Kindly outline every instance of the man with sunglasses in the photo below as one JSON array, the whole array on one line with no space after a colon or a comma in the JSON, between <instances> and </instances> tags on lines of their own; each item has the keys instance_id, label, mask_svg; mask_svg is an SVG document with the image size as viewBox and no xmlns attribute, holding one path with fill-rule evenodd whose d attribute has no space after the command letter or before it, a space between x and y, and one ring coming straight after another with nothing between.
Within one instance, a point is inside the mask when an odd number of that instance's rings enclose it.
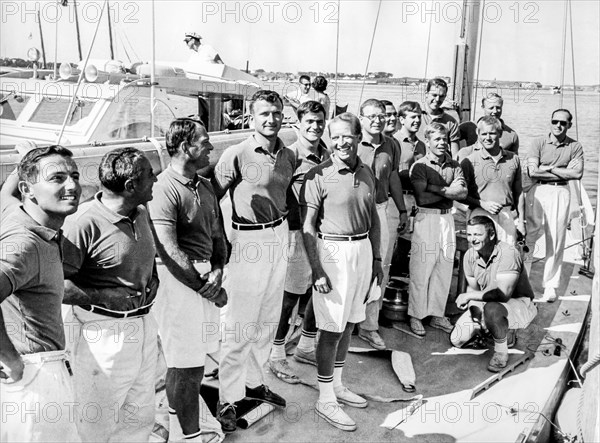
<instances>
[{"instance_id":1,"label":"man with sunglasses","mask_svg":"<svg viewBox=\"0 0 600 443\"><path fill-rule=\"evenodd\" d=\"M384 276L382 283L382 293L386 286L390 267L389 260L392 254L388 250L390 244L387 209L390 194L400 214L397 232L402 234L407 226L407 214L399 174L400 153L392 138L383 135L383 131L386 125L385 105L377 99L368 99L360 106L360 121L362 129L362 138L358 147L358 155L363 163L371 168L376 178L376 197L377 211L380 221L380 256L386 260L383 264ZM378 319L383 300L381 296L378 300L368 303L366 313L366 320L359 325L359 337L376 349L385 350L386 346L378 331Z\"/></svg>"},{"instance_id":2,"label":"man with sunglasses","mask_svg":"<svg viewBox=\"0 0 600 443\"><path fill-rule=\"evenodd\" d=\"M527 168L529 177L536 182L527 193L526 199L527 211L527 243L532 255L537 240L544 234L546 239L546 256L543 281L545 290L542 298L535 300L542 302L553 302L557 299L556 290L559 286L566 234L569 217L570 200L571 196L568 184L569 180L581 180L584 168L584 157L581 143L567 136L567 131L572 127L572 114L566 109L558 109L552 113L550 133L533 141L527 155ZM527 266L531 266L532 257L528 257Z\"/></svg>"},{"instance_id":3,"label":"man with sunglasses","mask_svg":"<svg viewBox=\"0 0 600 443\"><path fill-rule=\"evenodd\" d=\"M165 139L167 150L171 158L170 164L158 177L154 198L149 205L149 212L153 222L157 250L160 260L157 266L160 282L154 314L157 319L167 367L166 392L169 403L169 441L205 441L218 440L211 414L199 397L206 356L217 351L219 347L219 308L227 303L227 295L221 285L226 257L226 243L220 219L220 207L210 182L196 172L208 166L213 148L206 129L198 118L179 118L171 123Z\"/></svg>"},{"instance_id":4,"label":"man with sunglasses","mask_svg":"<svg viewBox=\"0 0 600 443\"><path fill-rule=\"evenodd\" d=\"M284 96L284 99L291 105L294 110L297 110L300 105L306 101L313 100L310 96L309 93L311 86L311 80L309 76L305 75L301 75L299 78L299 89L295 88Z\"/></svg>"},{"instance_id":5,"label":"man with sunglasses","mask_svg":"<svg viewBox=\"0 0 600 443\"><path fill-rule=\"evenodd\" d=\"M0 441L7 442L61 441L80 441L75 424L78 417L73 415L74 398L70 365L65 351L66 339L61 311L64 289L62 262L63 251L61 227L66 217L77 210L81 193L78 169L70 151L59 145L34 149L25 155L18 166L17 173L8 178L2 189L0 198L3 210L0 225L0 397L2 404L2 423L0 427ZM43 411L53 411L51 417Z\"/></svg>"},{"instance_id":6,"label":"man with sunglasses","mask_svg":"<svg viewBox=\"0 0 600 443\"><path fill-rule=\"evenodd\" d=\"M158 347L156 321L149 312L154 302L158 285L155 263L155 250L150 221L145 205L153 196L152 191L156 178L149 160L140 150L128 147L113 150L104 155L100 162L99 175L101 189L92 200L81 205L77 213L67 219L65 226L64 258L65 288L64 304L73 305L65 320L68 333L68 347L72 353L75 391L75 412L82 415L76 424L83 442L106 441L119 441L128 442L147 441L154 425L155 398L154 393ZM91 415L87 407L91 404L96 405L96 415Z\"/></svg>"}]
</instances>

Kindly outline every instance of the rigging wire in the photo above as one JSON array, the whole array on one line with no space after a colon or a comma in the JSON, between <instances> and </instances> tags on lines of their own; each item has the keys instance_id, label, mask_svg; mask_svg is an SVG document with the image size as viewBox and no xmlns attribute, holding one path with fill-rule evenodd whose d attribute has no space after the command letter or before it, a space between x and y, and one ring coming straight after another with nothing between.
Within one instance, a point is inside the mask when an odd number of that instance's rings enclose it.
<instances>
[{"instance_id":1,"label":"rigging wire","mask_svg":"<svg viewBox=\"0 0 600 443\"><path fill-rule=\"evenodd\" d=\"M334 101L334 115L337 115L337 104L338 82L338 75L339 53L339 45L340 25L341 9L340 11L341 4L340 0L338 0L337 7L338 15L336 35L336 51L335 74L335 78ZM325 115L326 119L329 117Z\"/></svg>"},{"instance_id":2,"label":"rigging wire","mask_svg":"<svg viewBox=\"0 0 600 443\"><path fill-rule=\"evenodd\" d=\"M477 99L479 78L481 57L481 51L483 32L483 28L485 20L483 20L483 16L485 9L485 0L483 0L481 4L481 8L480 12L481 16L479 21L480 25L479 34L478 50L477 59L475 80L474 91L474 95L470 101L471 106L470 117L471 121L475 121L475 117L477 106Z\"/></svg>"},{"instance_id":3,"label":"rigging wire","mask_svg":"<svg viewBox=\"0 0 600 443\"><path fill-rule=\"evenodd\" d=\"M377 13L376 20L374 26L369 52L362 83L361 90L358 107L360 108L362 101L367 74L373 47L374 41L381 9L382 4L382 0L379 0L378 8Z\"/></svg>"},{"instance_id":4,"label":"rigging wire","mask_svg":"<svg viewBox=\"0 0 600 443\"><path fill-rule=\"evenodd\" d=\"M567 20L568 4L568 0L565 0L564 4L563 27L562 53L561 66L561 81L560 88L561 92L559 100L559 108L563 108L563 96L564 84L565 68L566 50L567 28Z\"/></svg>"},{"instance_id":5,"label":"rigging wire","mask_svg":"<svg viewBox=\"0 0 600 443\"><path fill-rule=\"evenodd\" d=\"M431 37L432 29L433 18L430 18L430 22L429 26L427 43L426 50L425 70L424 73L424 80L427 81L428 67L429 56L430 46L430 41ZM431 0L430 10L434 9L433 8L433 0Z\"/></svg>"}]
</instances>

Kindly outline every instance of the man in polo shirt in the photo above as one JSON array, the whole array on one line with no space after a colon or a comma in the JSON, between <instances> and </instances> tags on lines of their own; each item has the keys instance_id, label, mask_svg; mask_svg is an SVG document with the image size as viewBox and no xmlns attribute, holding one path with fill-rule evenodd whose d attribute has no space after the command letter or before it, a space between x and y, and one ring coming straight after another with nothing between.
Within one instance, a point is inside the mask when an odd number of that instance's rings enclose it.
<instances>
[{"instance_id":1,"label":"man in polo shirt","mask_svg":"<svg viewBox=\"0 0 600 443\"><path fill-rule=\"evenodd\" d=\"M154 258L156 252L148 215L144 206L152 197L152 189L156 179L149 161L141 151L133 148L120 148L109 152L101 159L99 170L101 189L91 201L85 203L65 222L65 254L64 258L65 288L64 304L74 305L65 319L69 335L68 346L72 354L76 403L75 408L82 416L77 424L82 441L147 441L154 425L154 392L157 355L157 327L154 318L148 314L154 300L158 286ZM96 404L97 414L91 416L88 406Z\"/></svg>"},{"instance_id":2,"label":"man in polo shirt","mask_svg":"<svg viewBox=\"0 0 600 443\"><path fill-rule=\"evenodd\" d=\"M34 149L25 155L18 166L18 179L15 184L22 197L22 203L9 192L17 190L2 189L3 214L0 224L0 335L0 397L3 407L0 440L8 442L61 441L79 441L72 408L74 401L70 367L65 350L65 334L61 312L64 289L62 265L61 228L66 217L77 210L81 191L77 167L70 151L57 145ZM51 418L44 413L53 410Z\"/></svg>"},{"instance_id":3,"label":"man in polo shirt","mask_svg":"<svg viewBox=\"0 0 600 443\"><path fill-rule=\"evenodd\" d=\"M525 329L537 315L537 311L532 301L534 295L518 249L497 239L494 222L487 216L475 216L467 222L467 238L471 247L465 254L463 265L468 286L467 292L457 295L456 304L460 309L469 309L458 320L451 334L451 341L454 346L459 347L465 344L481 326L489 330L494 339L494 353L488 365L488 371L499 372L508 365L508 337L509 330Z\"/></svg>"},{"instance_id":4,"label":"man in polo shirt","mask_svg":"<svg viewBox=\"0 0 600 443\"><path fill-rule=\"evenodd\" d=\"M418 205L414 223L414 230L411 241L410 275L408 312L411 330L419 336L424 336L426 332L421 321L426 317L431 316L430 326L449 332L452 330L452 326L444 314L450 287L456 244L454 221L451 211L454 200L463 200L467 194L466 184L459 164L450 157L446 126L440 123L432 123L425 131L426 142L428 146L428 152L426 156L415 162L411 169L410 178L414 188L416 201Z\"/></svg>"},{"instance_id":5,"label":"man in polo shirt","mask_svg":"<svg viewBox=\"0 0 600 443\"><path fill-rule=\"evenodd\" d=\"M505 151L509 151L518 155L519 145L519 138L516 132L511 128L501 119L504 101L502 97L496 93L490 93L482 99L482 108L485 116L489 116L496 117L501 123L502 133L500 139L500 145ZM473 122L465 122L460 124L459 128L460 136L460 140L465 142L465 147L471 147L478 142L477 124ZM469 154L467 152L465 156Z\"/></svg>"},{"instance_id":6,"label":"man in polo shirt","mask_svg":"<svg viewBox=\"0 0 600 443\"><path fill-rule=\"evenodd\" d=\"M288 189L287 195L289 234L289 248L286 254L287 267L282 310L269 361L269 366L272 372L283 381L294 384L301 382L286 361L285 339L289 329L289 321L293 310L302 296L305 306L304 321L300 340L294 358L303 363L316 364L315 351L315 341L317 332L311 298L312 294L312 275L302 236L302 220L299 204L300 192L306 173L313 167L328 159L330 155L328 150L321 138L325 127L326 114L323 105L315 101L307 101L300 105L297 112L299 123L299 136L297 141L289 147L296 154L297 164L291 185Z\"/></svg>"},{"instance_id":7,"label":"man in polo shirt","mask_svg":"<svg viewBox=\"0 0 600 443\"><path fill-rule=\"evenodd\" d=\"M320 334L316 352L319 390L319 399L315 404L316 413L335 427L347 431L356 430L356 424L341 408L339 403L358 408L367 408L367 401L344 386L342 382L342 372L354 324L365 319L365 295L373 280L380 284L383 277L379 240L379 219L376 206L376 179L371 169L364 164L358 156L358 145L362 137L360 121L351 113L343 113L333 119L329 126L329 134L333 144L333 152L331 158L315 167L306 174L301 203L307 210L303 228L303 235L312 270L313 286L313 301L316 319Z\"/></svg>"},{"instance_id":8,"label":"man in polo shirt","mask_svg":"<svg viewBox=\"0 0 600 443\"><path fill-rule=\"evenodd\" d=\"M220 199L228 190L232 205L232 254L229 262L227 278L224 284L229 300L223 316L222 346L219 372L220 382L218 419L227 433L236 430L235 403L245 397L266 401L277 406L285 406L285 400L264 385L263 367L269 358L270 347L280 315L287 263L283 256L288 243L286 192L292 180L296 164L295 154L277 137L282 123L283 102L275 91L259 90L252 97L250 108L255 131L248 139L225 150L215 169L215 191Z\"/></svg>"},{"instance_id":9,"label":"man in polo shirt","mask_svg":"<svg viewBox=\"0 0 600 443\"><path fill-rule=\"evenodd\" d=\"M293 109L297 110L299 106L303 103L312 99L309 94L311 86L311 80L309 76L305 75L301 75L299 78L299 89L295 89L291 91L284 96L284 99L291 105Z\"/></svg>"},{"instance_id":10,"label":"man in polo shirt","mask_svg":"<svg viewBox=\"0 0 600 443\"><path fill-rule=\"evenodd\" d=\"M382 134L386 136L391 138L397 132L398 128L398 114L392 102L385 100L380 100L380 103L384 106L385 110L385 125Z\"/></svg>"},{"instance_id":11,"label":"man in polo shirt","mask_svg":"<svg viewBox=\"0 0 600 443\"><path fill-rule=\"evenodd\" d=\"M400 124L400 129L394 134L394 138L399 142L401 151L399 173L405 200L406 208L410 211L415 205L414 192L412 184L409 177L409 171L414 162L426 155L427 149L423 141L418 138L417 135L422 123L422 111L420 106L417 102L411 101L404 101L398 108L398 112Z\"/></svg>"},{"instance_id":12,"label":"man in polo shirt","mask_svg":"<svg viewBox=\"0 0 600 443\"><path fill-rule=\"evenodd\" d=\"M424 133L426 128L434 122L443 124L446 128L449 138L450 152L453 158L458 152L460 135L457 121L451 115L447 114L442 106L446 98L448 89L447 83L442 78L433 78L427 84L423 111L422 114L422 124L418 134L420 139L425 139Z\"/></svg>"},{"instance_id":13,"label":"man in polo shirt","mask_svg":"<svg viewBox=\"0 0 600 443\"><path fill-rule=\"evenodd\" d=\"M392 139L382 134L385 124L385 107L378 99L368 99L360 106L360 120L362 128L362 138L358 147L358 155L362 162L371 168L376 178L376 202L380 225L380 250L379 255L384 259L392 257L388 250L390 241L387 217L387 208L390 194L399 212L399 224L397 232L401 233L407 228L407 213L403 197L399 174L399 152ZM359 325L359 337L375 348L381 350L387 347L378 332L378 319L383 300L381 296L380 298L367 304L366 320ZM386 286L390 265L387 260L383 263L384 275L382 283L382 289Z\"/></svg>"},{"instance_id":14,"label":"man in polo shirt","mask_svg":"<svg viewBox=\"0 0 600 443\"><path fill-rule=\"evenodd\" d=\"M477 129L479 138L476 149L460 163L467 183L468 193L465 203L469 205L467 219L479 215L483 215L492 219L496 224L496 231L498 239L514 246L517 240L517 229L524 237L525 233L524 195L522 191L521 170L519 156L500 147L500 139L502 124L495 116L485 116L479 120Z\"/></svg>"},{"instance_id":15,"label":"man in polo shirt","mask_svg":"<svg viewBox=\"0 0 600 443\"><path fill-rule=\"evenodd\" d=\"M173 120L165 137L167 150L171 158L170 164L158 177L153 199L147 207L154 226L157 250L160 260L158 271L160 282L154 314L156 318L167 365L166 392L169 405L169 441L210 441L210 413L199 399L201 383L203 378L206 355L219 350L219 307L226 303L227 297L221 285L226 256L225 236L219 219L220 207L209 180L198 175L197 171L209 165L209 156L213 148L206 130L199 120L185 118ZM212 437L217 441L220 437L213 433ZM202 425L208 425L209 429L202 429Z\"/></svg>"},{"instance_id":16,"label":"man in polo shirt","mask_svg":"<svg viewBox=\"0 0 600 443\"><path fill-rule=\"evenodd\" d=\"M567 136L567 131L572 125L572 114L567 109L559 109L553 112L551 120L551 131L548 135L534 140L528 152L527 159L528 176L537 181L528 192L526 197L528 234L527 239L529 250L533 252L536 241L545 233L546 243L546 257L543 282L545 290L543 297L538 301L551 302L556 300L556 290L559 286L571 197L568 184L569 180L581 180L584 168L584 157L581 143ZM532 266L529 259L527 265Z\"/></svg>"}]
</instances>

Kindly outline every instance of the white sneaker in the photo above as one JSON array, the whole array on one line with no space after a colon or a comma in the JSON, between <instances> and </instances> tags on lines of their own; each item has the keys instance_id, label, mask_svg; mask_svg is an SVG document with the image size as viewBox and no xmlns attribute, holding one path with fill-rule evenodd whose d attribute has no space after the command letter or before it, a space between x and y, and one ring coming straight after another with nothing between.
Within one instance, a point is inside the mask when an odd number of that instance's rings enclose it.
<instances>
[{"instance_id":1,"label":"white sneaker","mask_svg":"<svg viewBox=\"0 0 600 443\"><path fill-rule=\"evenodd\" d=\"M557 296L555 288L547 287L546 286L543 296L540 298L535 299L532 301L539 303L552 303L557 300Z\"/></svg>"},{"instance_id":2,"label":"white sneaker","mask_svg":"<svg viewBox=\"0 0 600 443\"><path fill-rule=\"evenodd\" d=\"M367 400L360 396L350 391L347 387L344 386L334 387L334 392L338 401L349 406L359 408L366 408L368 404Z\"/></svg>"},{"instance_id":3,"label":"white sneaker","mask_svg":"<svg viewBox=\"0 0 600 443\"><path fill-rule=\"evenodd\" d=\"M337 402L325 402L317 401L315 404L315 411L317 415L335 427L345 431L355 431L357 428L356 424L343 410Z\"/></svg>"}]
</instances>

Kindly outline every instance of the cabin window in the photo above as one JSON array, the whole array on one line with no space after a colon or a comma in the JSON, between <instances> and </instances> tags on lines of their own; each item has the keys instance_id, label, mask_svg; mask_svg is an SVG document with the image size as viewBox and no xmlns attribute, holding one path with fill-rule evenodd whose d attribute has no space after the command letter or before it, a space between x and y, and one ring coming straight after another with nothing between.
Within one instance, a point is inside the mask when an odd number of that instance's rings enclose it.
<instances>
[{"instance_id":1,"label":"cabin window","mask_svg":"<svg viewBox=\"0 0 600 443\"><path fill-rule=\"evenodd\" d=\"M2 92L0 95L0 119L9 120L15 120L18 118L22 111L29 101L31 97L23 95L19 95L13 92L6 93Z\"/></svg>"},{"instance_id":2,"label":"cabin window","mask_svg":"<svg viewBox=\"0 0 600 443\"><path fill-rule=\"evenodd\" d=\"M143 96L133 96L114 104L118 107L113 111L110 112L111 118L108 124L106 133L103 132L95 137L97 140L116 139L134 139L152 136L151 127L150 98ZM154 136L159 137L164 136L174 116L170 109L157 98L155 110L155 127Z\"/></svg>"},{"instance_id":3,"label":"cabin window","mask_svg":"<svg viewBox=\"0 0 600 443\"><path fill-rule=\"evenodd\" d=\"M56 125L62 126L67 112L68 112L71 99L59 97L44 97L40 102L30 120L31 122L38 123ZM69 118L67 120L67 126L72 126L78 123L89 115L94 105L94 102L78 99L74 103L71 109Z\"/></svg>"}]
</instances>

